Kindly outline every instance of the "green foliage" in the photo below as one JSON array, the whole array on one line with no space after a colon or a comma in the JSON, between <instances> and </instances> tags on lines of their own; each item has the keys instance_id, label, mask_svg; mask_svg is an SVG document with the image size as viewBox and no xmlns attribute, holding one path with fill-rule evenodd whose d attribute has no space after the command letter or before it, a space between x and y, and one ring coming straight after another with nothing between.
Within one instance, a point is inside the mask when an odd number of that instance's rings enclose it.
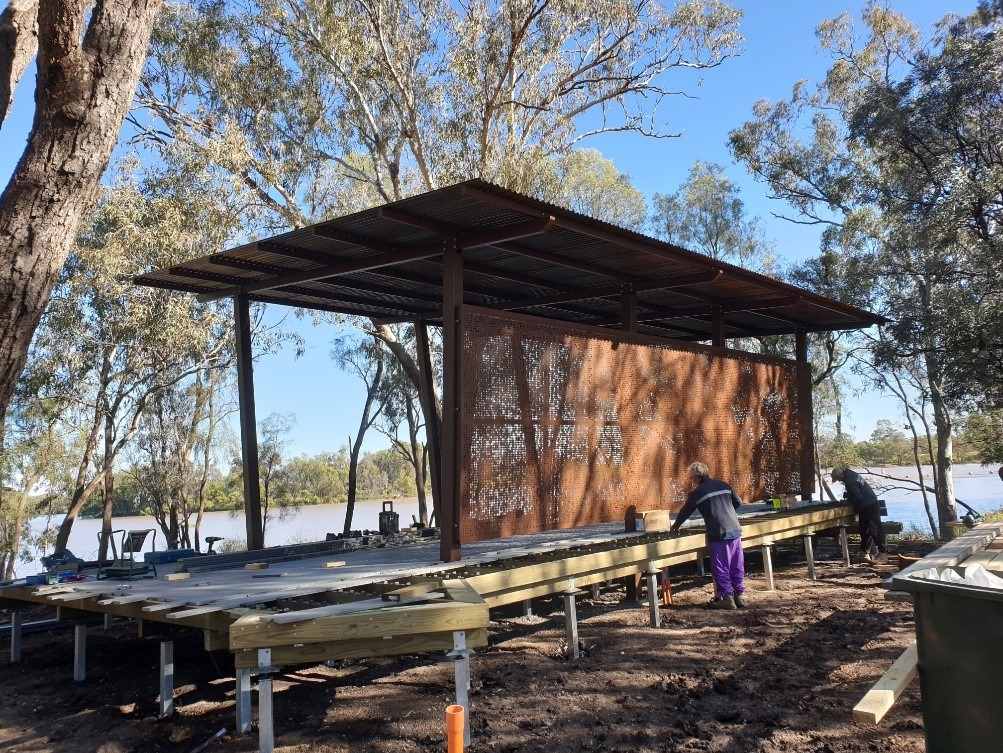
<instances>
[{"instance_id":1,"label":"green foliage","mask_svg":"<svg viewBox=\"0 0 1003 753\"><path fill-rule=\"evenodd\" d=\"M691 168L687 181L672 195L655 194L652 224L655 235L677 245L703 253L712 258L729 261L746 267L767 271L773 267L772 244L766 240L757 220L748 217L737 186L728 179L722 166L698 161Z\"/></svg>"},{"instance_id":2,"label":"green foliage","mask_svg":"<svg viewBox=\"0 0 1003 753\"><path fill-rule=\"evenodd\" d=\"M818 435L816 439L816 447L822 468L843 467L854 467L862 464L861 455L857 444L850 435L840 433L836 435Z\"/></svg>"},{"instance_id":3,"label":"green foliage","mask_svg":"<svg viewBox=\"0 0 1003 753\"><path fill-rule=\"evenodd\" d=\"M307 224L307 220L389 201L477 176L517 190L551 192L554 182L541 179L553 172L582 176L568 197L608 218L607 197L588 186L595 176L562 159L588 134L623 130L664 136L657 104L683 87L675 79L689 70L714 67L738 52L740 12L719 0L687 0L668 10L653 0L526 2L459 3L446 0L377 0L373 3L255 0L239 7L215 0L169 6L161 18L138 95L141 111L134 119L144 141L165 155L205 169L220 186L239 194L249 214L256 213L264 227ZM587 121L593 131L579 131L579 121ZM281 92L283 96L261 97L261 91Z\"/></svg>"},{"instance_id":4,"label":"green foliage","mask_svg":"<svg viewBox=\"0 0 1003 753\"><path fill-rule=\"evenodd\" d=\"M857 448L862 462L866 465L910 465L914 463L914 452L913 443L903 432L899 430L888 420L879 420L875 429L872 433L869 441L859 443Z\"/></svg>"},{"instance_id":5,"label":"green foliage","mask_svg":"<svg viewBox=\"0 0 1003 753\"><path fill-rule=\"evenodd\" d=\"M786 101L757 103L752 120L730 134L733 154L793 207L800 221L825 225L824 250L848 256L873 279L873 302L891 321L869 344L869 374L903 398L923 401L907 405L910 424L924 423L928 407L934 422L938 510L941 521L955 518L951 478L953 417L970 404L997 404L1001 397L999 348L1003 347L1003 275L999 233L1003 212L1003 120L998 115L1003 98L1003 2L987 3L968 18L945 17L932 39L925 40L905 17L871 1L862 12L864 35L858 39L848 14L820 25L817 37L834 59L824 82L814 90L799 81Z\"/></svg>"},{"instance_id":6,"label":"green foliage","mask_svg":"<svg viewBox=\"0 0 1003 753\"><path fill-rule=\"evenodd\" d=\"M969 447L972 454L982 464L997 463L1003 463L1003 410L996 410L986 413L974 413L967 416L963 423L963 428L959 444Z\"/></svg>"}]
</instances>

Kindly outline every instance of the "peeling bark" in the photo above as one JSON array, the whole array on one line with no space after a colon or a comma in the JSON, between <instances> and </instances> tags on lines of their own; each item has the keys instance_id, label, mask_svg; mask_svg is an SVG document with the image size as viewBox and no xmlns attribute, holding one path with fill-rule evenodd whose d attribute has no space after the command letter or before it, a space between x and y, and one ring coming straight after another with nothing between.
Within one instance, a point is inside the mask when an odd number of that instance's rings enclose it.
<instances>
[{"instance_id":1,"label":"peeling bark","mask_svg":"<svg viewBox=\"0 0 1003 753\"><path fill-rule=\"evenodd\" d=\"M95 204L99 194L99 182L107 166L134 93L147 53L151 31L161 0L104 0L93 5L83 0L46 0L37 10L38 45L35 118L26 149L0 199L0 421L3 418L26 359L29 345L83 217ZM0 61L18 56L4 47ZM29 3L13 3L22 8ZM14 78L6 74L8 85Z\"/></svg>"}]
</instances>

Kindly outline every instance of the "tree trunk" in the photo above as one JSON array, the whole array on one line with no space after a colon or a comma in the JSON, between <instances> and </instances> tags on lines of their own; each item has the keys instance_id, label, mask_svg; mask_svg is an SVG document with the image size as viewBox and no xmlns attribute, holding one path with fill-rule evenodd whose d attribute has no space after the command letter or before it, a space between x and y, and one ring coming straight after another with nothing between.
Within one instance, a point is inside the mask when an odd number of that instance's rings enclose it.
<instances>
[{"instance_id":1,"label":"tree trunk","mask_svg":"<svg viewBox=\"0 0 1003 753\"><path fill-rule=\"evenodd\" d=\"M952 437L953 425L952 417L938 386L931 384L931 403L934 410L934 416L937 439L936 455L937 481L935 487L940 531L942 538L946 530L945 523L958 519L954 496L953 481L953 441Z\"/></svg>"},{"instance_id":2,"label":"tree trunk","mask_svg":"<svg viewBox=\"0 0 1003 753\"><path fill-rule=\"evenodd\" d=\"M933 408L933 425L937 432L937 450L933 468L934 479L937 501L937 517L942 539L947 528L944 524L956 519L958 515L957 508L954 502L954 447L951 437L954 427L950 409L945 401L942 386L942 368L931 346L924 355L923 364L926 370L926 381L930 391L930 404Z\"/></svg>"},{"instance_id":3,"label":"tree trunk","mask_svg":"<svg viewBox=\"0 0 1003 753\"><path fill-rule=\"evenodd\" d=\"M110 411L105 413L104 444L104 462L105 476L103 482L102 534L99 549L98 560L105 560L108 537L113 529L112 523L114 502L114 474L112 465L114 454L113 448L115 427Z\"/></svg>"},{"instance_id":4,"label":"tree trunk","mask_svg":"<svg viewBox=\"0 0 1003 753\"><path fill-rule=\"evenodd\" d=\"M8 5L0 16L0 94L0 123L4 122L13 102L14 92L23 74L34 57L38 47L38 0L9 0Z\"/></svg>"},{"instance_id":5,"label":"tree trunk","mask_svg":"<svg viewBox=\"0 0 1003 753\"><path fill-rule=\"evenodd\" d=\"M2 421L24 365L31 340L83 216L94 206L99 195L99 182L105 170L133 96L146 55L153 23L162 0L109 0L93 5L76 0L45 0L38 9L38 64L34 123L25 150L0 200L0 416ZM0 52L0 64L12 52Z\"/></svg>"},{"instance_id":6,"label":"tree trunk","mask_svg":"<svg viewBox=\"0 0 1003 753\"><path fill-rule=\"evenodd\" d=\"M351 447L347 496L347 502L346 515L342 535L347 536L351 529L357 493L357 474L358 462L361 452L364 435L373 423L372 408L382 381L384 366L382 358L377 361L376 371L372 383L367 385L367 395L360 421L360 426L354 442L349 438Z\"/></svg>"}]
</instances>

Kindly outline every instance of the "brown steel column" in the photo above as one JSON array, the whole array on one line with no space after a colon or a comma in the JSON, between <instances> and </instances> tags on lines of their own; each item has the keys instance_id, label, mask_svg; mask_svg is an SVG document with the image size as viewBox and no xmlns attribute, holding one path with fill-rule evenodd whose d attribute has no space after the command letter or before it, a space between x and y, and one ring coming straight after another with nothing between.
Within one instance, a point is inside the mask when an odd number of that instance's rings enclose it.
<instances>
[{"instance_id":1,"label":"brown steel column","mask_svg":"<svg viewBox=\"0 0 1003 753\"><path fill-rule=\"evenodd\" d=\"M245 293L233 297L234 307L238 386L238 397L243 471L245 518L248 550L255 550L264 548L259 476L259 465L254 394L249 299Z\"/></svg>"},{"instance_id":2,"label":"brown steel column","mask_svg":"<svg viewBox=\"0 0 1003 753\"><path fill-rule=\"evenodd\" d=\"M459 529L460 511L460 482L462 442L460 412L462 382L460 367L461 347L460 309L463 301L463 265L461 252L451 243L443 255L443 395L441 455L440 557L443 562L456 562L461 558Z\"/></svg>"},{"instance_id":3,"label":"brown steel column","mask_svg":"<svg viewBox=\"0 0 1003 753\"><path fill-rule=\"evenodd\" d=\"M718 347L725 348L726 344L724 333L724 321L722 307L718 305L714 305L711 321L712 331L712 345Z\"/></svg>"},{"instance_id":4,"label":"brown steel column","mask_svg":"<svg viewBox=\"0 0 1003 753\"><path fill-rule=\"evenodd\" d=\"M803 500L811 499L815 487L814 462L813 408L812 399L812 377L808 354L807 334L802 330L796 332L796 362L798 407L798 426L801 443L799 470L800 474L800 492Z\"/></svg>"},{"instance_id":5,"label":"brown steel column","mask_svg":"<svg viewBox=\"0 0 1003 753\"><path fill-rule=\"evenodd\" d=\"M621 297L621 327L624 331L633 332L637 332L637 296L632 285L625 285Z\"/></svg>"},{"instance_id":6,"label":"brown steel column","mask_svg":"<svg viewBox=\"0 0 1003 753\"><path fill-rule=\"evenodd\" d=\"M436 515L436 523L441 524L442 495L441 484L441 427L437 409L438 405L435 395L434 374L429 343L427 322L417 320L414 324L416 339L418 360L420 397L423 412L425 416L426 438L430 464L433 505Z\"/></svg>"}]
</instances>

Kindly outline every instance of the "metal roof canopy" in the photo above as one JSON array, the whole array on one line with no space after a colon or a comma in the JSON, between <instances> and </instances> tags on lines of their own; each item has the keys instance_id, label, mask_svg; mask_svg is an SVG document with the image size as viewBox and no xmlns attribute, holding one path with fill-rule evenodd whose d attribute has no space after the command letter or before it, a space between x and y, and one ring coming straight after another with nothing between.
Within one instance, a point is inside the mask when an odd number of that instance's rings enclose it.
<instances>
[{"instance_id":1,"label":"metal roof canopy","mask_svg":"<svg viewBox=\"0 0 1003 753\"><path fill-rule=\"evenodd\" d=\"M443 331L442 422L426 421L433 497L441 529L440 556L446 563L460 559L460 484L462 443L458 396L462 388L460 312L465 304L679 340L706 341L723 350L727 338L794 334L799 392L798 421L806 440L801 449L802 494L810 492L813 464L811 377L807 356L807 332L865 328L886 321L880 316L707 257L474 179L470 181L321 223L136 277L137 284L198 294L201 301L232 297L234 305L245 510L249 550L264 547L258 464L249 307L253 300L368 317L378 322L416 321L421 399L425 415L433 415L432 365L425 324L439 323Z\"/></svg>"},{"instance_id":2,"label":"metal roof canopy","mask_svg":"<svg viewBox=\"0 0 1003 753\"><path fill-rule=\"evenodd\" d=\"M444 252L463 251L463 303L590 325L629 329L644 334L694 341L784 334L864 328L885 321L882 317L756 273L507 190L480 180L472 180L332 220L135 277L137 284L198 294L202 301L243 294L250 300L363 316L383 322L411 320L440 321L442 316Z\"/></svg>"}]
</instances>

